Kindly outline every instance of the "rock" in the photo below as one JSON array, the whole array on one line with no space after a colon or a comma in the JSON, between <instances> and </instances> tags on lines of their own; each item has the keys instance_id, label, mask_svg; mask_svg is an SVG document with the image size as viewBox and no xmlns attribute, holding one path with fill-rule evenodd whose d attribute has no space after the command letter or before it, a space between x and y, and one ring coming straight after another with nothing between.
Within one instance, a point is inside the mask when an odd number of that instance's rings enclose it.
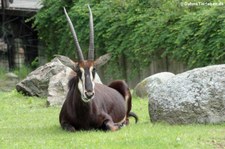
<instances>
[{"instance_id":1,"label":"rock","mask_svg":"<svg viewBox=\"0 0 225 149\"><path fill-rule=\"evenodd\" d=\"M9 92L15 89L16 84L19 82L19 77L15 74L11 72L7 72L9 73L6 73L4 77L2 77L2 79L0 81L0 91L7 92Z\"/></svg>"},{"instance_id":2,"label":"rock","mask_svg":"<svg viewBox=\"0 0 225 149\"><path fill-rule=\"evenodd\" d=\"M134 89L134 95L135 95L142 98L147 97L151 91L153 89L160 84L166 82L166 81L176 75L172 74L174 73L166 72L160 72L162 73L158 73L144 79L144 80L137 84L135 88Z\"/></svg>"},{"instance_id":3,"label":"rock","mask_svg":"<svg viewBox=\"0 0 225 149\"><path fill-rule=\"evenodd\" d=\"M73 72L71 68L67 67L66 68L57 74L51 77L49 82L48 93L47 104L51 106L56 105L61 105L63 104L66 97L66 95L68 91L68 85L67 85L70 78L70 74Z\"/></svg>"},{"instance_id":4,"label":"rock","mask_svg":"<svg viewBox=\"0 0 225 149\"><path fill-rule=\"evenodd\" d=\"M154 90L151 90L149 96L149 113L151 121L154 122L165 121L171 124L180 124L201 123L205 124L212 123L221 123L225 122L225 65L213 65L215 66L210 66L191 70L177 75L173 77L166 82L154 88Z\"/></svg>"},{"instance_id":5,"label":"rock","mask_svg":"<svg viewBox=\"0 0 225 149\"><path fill-rule=\"evenodd\" d=\"M19 78L17 75L11 72L7 73L6 74L7 79L11 79L18 80Z\"/></svg>"},{"instance_id":6,"label":"rock","mask_svg":"<svg viewBox=\"0 0 225 149\"><path fill-rule=\"evenodd\" d=\"M47 91L50 78L65 69L65 66L56 58L55 57L52 61L40 67L33 71L23 80L16 85L16 88L18 92L22 92L23 94L31 96L46 97L48 96L48 92Z\"/></svg>"},{"instance_id":7,"label":"rock","mask_svg":"<svg viewBox=\"0 0 225 149\"><path fill-rule=\"evenodd\" d=\"M31 96L35 96L47 98L47 102L49 106L56 105L62 105L66 97L68 90L67 84L69 80L75 73L72 69L75 68L76 63L64 56L58 56L55 58L50 62L45 64L46 65L41 66L32 72L23 80L16 85L16 88L18 92L22 92L23 94ZM97 73L96 75L95 82L100 83L102 83Z\"/></svg>"}]
</instances>

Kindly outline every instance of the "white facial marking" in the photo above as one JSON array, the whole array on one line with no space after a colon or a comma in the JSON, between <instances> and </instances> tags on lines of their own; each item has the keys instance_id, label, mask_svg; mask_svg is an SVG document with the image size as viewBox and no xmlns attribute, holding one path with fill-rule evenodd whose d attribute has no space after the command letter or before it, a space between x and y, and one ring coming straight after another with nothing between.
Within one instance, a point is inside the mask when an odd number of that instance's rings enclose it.
<instances>
[{"instance_id":1,"label":"white facial marking","mask_svg":"<svg viewBox=\"0 0 225 149\"><path fill-rule=\"evenodd\" d=\"M80 92L82 101L86 102L86 103L90 101L90 100L94 98L94 96L90 99L88 99L85 93L86 92L85 85L85 70L82 68L80 68L81 74L81 80L79 77L78 88ZM92 70L93 72L93 66L91 66L89 70L90 77L89 75L93 88L94 89L95 84L93 80L94 80ZM94 93L94 90L93 91Z\"/></svg>"},{"instance_id":2,"label":"white facial marking","mask_svg":"<svg viewBox=\"0 0 225 149\"><path fill-rule=\"evenodd\" d=\"M82 100L83 100L84 96L84 84L85 80L84 73L84 69L82 68L80 68L81 74L81 78L79 78L78 84L78 88L80 92Z\"/></svg>"},{"instance_id":3,"label":"white facial marking","mask_svg":"<svg viewBox=\"0 0 225 149\"><path fill-rule=\"evenodd\" d=\"M91 77L90 77L93 87L94 90L95 84L92 71L94 71L92 70L94 69L92 65L89 70L91 72L89 72Z\"/></svg>"}]
</instances>

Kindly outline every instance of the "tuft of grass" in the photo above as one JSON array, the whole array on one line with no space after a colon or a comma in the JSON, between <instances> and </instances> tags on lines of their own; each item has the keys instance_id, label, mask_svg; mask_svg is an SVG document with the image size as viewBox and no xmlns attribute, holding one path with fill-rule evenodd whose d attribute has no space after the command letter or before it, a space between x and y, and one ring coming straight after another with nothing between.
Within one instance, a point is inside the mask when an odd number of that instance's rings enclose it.
<instances>
[{"instance_id":1,"label":"tuft of grass","mask_svg":"<svg viewBox=\"0 0 225 149\"><path fill-rule=\"evenodd\" d=\"M8 71L7 69L0 67L0 91L7 91L5 92L12 91L14 89L15 89L16 84L21 80L23 79L31 72L31 68L27 66L23 66L20 68L16 68L11 71L12 72L18 76L19 77L13 78L15 77L10 77L7 75Z\"/></svg>"},{"instance_id":2,"label":"tuft of grass","mask_svg":"<svg viewBox=\"0 0 225 149\"><path fill-rule=\"evenodd\" d=\"M24 65L23 66L19 68L16 68L12 71L21 79L27 78L25 77L33 70L29 67Z\"/></svg>"},{"instance_id":3,"label":"tuft of grass","mask_svg":"<svg viewBox=\"0 0 225 149\"><path fill-rule=\"evenodd\" d=\"M28 66L23 65L23 66L19 68L15 68L12 70L10 71L16 74L19 78L19 79L23 79L33 70ZM0 67L0 80L2 80L6 79L6 74L8 71L6 68Z\"/></svg>"},{"instance_id":4,"label":"tuft of grass","mask_svg":"<svg viewBox=\"0 0 225 149\"><path fill-rule=\"evenodd\" d=\"M213 148L224 148L225 144L225 124L221 125L171 125L163 123L152 124L149 119L148 112L148 100L140 100L136 98L133 99L133 111L136 112L139 117L139 123L134 125L134 120L132 120L130 125L122 128L122 129L116 132L106 132L93 130L91 131L80 131L73 133L67 132L61 129L59 123L58 118L60 110L60 107L46 107L46 99L42 99L35 97L29 97L21 95L14 90L14 91L6 93L0 92L0 148L3 149L14 148L23 149L30 148L28 149L37 148L52 149L73 148L104 149L127 148L131 149L148 148L158 149L185 148L198 148L202 149Z\"/></svg>"},{"instance_id":5,"label":"tuft of grass","mask_svg":"<svg viewBox=\"0 0 225 149\"><path fill-rule=\"evenodd\" d=\"M5 75L7 72L7 70L5 68L1 67L0 68L0 79L5 79L6 78Z\"/></svg>"}]
</instances>

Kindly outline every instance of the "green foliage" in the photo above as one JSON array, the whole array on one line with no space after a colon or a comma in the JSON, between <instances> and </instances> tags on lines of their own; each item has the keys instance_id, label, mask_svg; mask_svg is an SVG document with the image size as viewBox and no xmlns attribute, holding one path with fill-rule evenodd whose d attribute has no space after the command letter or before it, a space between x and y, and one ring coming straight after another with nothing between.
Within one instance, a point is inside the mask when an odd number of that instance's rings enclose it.
<instances>
[{"instance_id":1,"label":"green foliage","mask_svg":"<svg viewBox=\"0 0 225 149\"><path fill-rule=\"evenodd\" d=\"M29 67L24 65L22 67L14 69L13 71L19 78L20 79L25 79L23 78L27 77L27 75L33 70Z\"/></svg>"},{"instance_id":2,"label":"green foliage","mask_svg":"<svg viewBox=\"0 0 225 149\"><path fill-rule=\"evenodd\" d=\"M32 61L31 66L33 69L37 68L39 65L39 58L37 57Z\"/></svg>"},{"instance_id":3,"label":"green foliage","mask_svg":"<svg viewBox=\"0 0 225 149\"><path fill-rule=\"evenodd\" d=\"M152 60L160 58L164 56L186 63L191 68L214 64L225 63L225 46L224 42L225 30L225 10L223 6L183 6L184 2L178 0L174 1L158 0L133 0L129 1L119 0L93 0L91 4L94 17L95 31L95 47L97 56L110 52L112 53L112 59L108 65L106 72L109 77L123 78L126 73L123 67L121 69L121 59L126 58L126 60L132 68L130 73L135 75L139 69L146 67ZM91 1L73 1L71 4L65 1L51 0L43 0L44 7L36 14L34 26L38 29L40 38L46 43L47 53L49 60L55 54L61 54L66 55L74 59L75 49L72 37L62 7L66 7L77 32L79 41L84 52L87 53L89 30L88 21L88 10L86 4ZM213 0L209 2L225 2ZM202 1L189 1L191 2L200 2Z\"/></svg>"},{"instance_id":4,"label":"green foliage","mask_svg":"<svg viewBox=\"0 0 225 149\"><path fill-rule=\"evenodd\" d=\"M0 141L0 148L3 149L14 148L21 149L44 148L44 149L81 148L104 148L111 149L120 148L124 149L151 148L155 149L170 148L195 148L204 149L219 148L225 145L224 136L224 124L220 125L177 125L159 124L161 123L154 124L150 123L148 112L148 104L147 100L133 98L133 111L136 112L140 120L138 124L134 124L134 121L131 121L130 125L116 132L106 132L91 130L93 131L82 131L71 133L61 130L58 118L60 110L60 107L46 107L46 100L35 97L28 97L20 94L14 90L13 92L4 93L0 92L0 108L1 112L0 119L0 130L1 134Z\"/></svg>"},{"instance_id":5,"label":"green foliage","mask_svg":"<svg viewBox=\"0 0 225 149\"><path fill-rule=\"evenodd\" d=\"M19 79L23 79L33 70L29 67L24 65L19 68L16 68L10 71L16 74L19 78ZM0 80L5 80L7 78L6 75L8 71L8 70L5 69L7 68L0 67Z\"/></svg>"},{"instance_id":6,"label":"green foliage","mask_svg":"<svg viewBox=\"0 0 225 149\"><path fill-rule=\"evenodd\" d=\"M182 61L182 60L186 62L190 68L197 67L209 65L214 64L225 63L225 50L224 52L225 46L224 42L225 36L225 12L224 8L218 7L219 8L204 9L200 11L185 14L179 21L176 26L171 26L170 29L174 34L170 34L171 38L175 37L173 46L167 49L167 52L175 58Z\"/></svg>"},{"instance_id":7,"label":"green foliage","mask_svg":"<svg viewBox=\"0 0 225 149\"><path fill-rule=\"evenodd\" d=\"M0 68L0 77L1 79L5 79L5 75L7 72L7 70L5 68L1 67Z\"/></svg>"}]
</instances>

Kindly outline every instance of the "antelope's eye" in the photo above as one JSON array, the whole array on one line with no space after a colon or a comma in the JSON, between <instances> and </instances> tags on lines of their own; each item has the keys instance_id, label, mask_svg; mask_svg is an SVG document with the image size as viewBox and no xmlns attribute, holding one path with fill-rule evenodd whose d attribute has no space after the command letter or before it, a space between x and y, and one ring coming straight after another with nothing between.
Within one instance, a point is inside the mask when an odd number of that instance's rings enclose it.
<instances>
[{"instance_id":1,"label":"antelope's eye","mask_svg":"<svg viewBox=\"0 0 225 149\"><path fill-rule=\"evenodd\" d=\"M78 69L77 68L76 73L80 73L79 74L82 72L80 71L82 70Z\"/></svg>"},{"instance_id":2,"label":"antelope's eye","mask_svg":"<svg viewBox=\"0 0 225 149\"><path fill-rule=\"evenodd\" d=\"M96 68L93 68L92 73L93 78L95 78L96 70Z\"/></svg>"},{"instance_id":3,"label":"antelope's eye","mask_svg":"<svg viewBox=\"0 0 225 149\"><path fill-rule=\"evenodd\" d=\"M96 72L96 68L93 68L92 73L95 73Z\"/></svg>"},{"instance_id":4,"label":"antelope's eye","mask_svg":"<svg viewBox=\"0 0 225 149\"><path fill-rule=\"evenodd\" d=\"M79 67L77 67L75 71L77 74L77 76L81 76L81 71Z\"/></svg>"}]
</instances>

